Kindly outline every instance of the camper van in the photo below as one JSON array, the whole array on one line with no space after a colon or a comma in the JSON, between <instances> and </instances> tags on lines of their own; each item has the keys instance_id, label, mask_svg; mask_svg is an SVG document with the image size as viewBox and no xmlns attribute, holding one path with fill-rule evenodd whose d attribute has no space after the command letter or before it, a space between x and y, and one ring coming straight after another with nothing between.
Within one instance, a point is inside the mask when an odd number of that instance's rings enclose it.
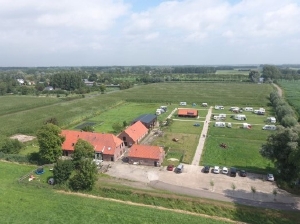
<instances>
[{"instance_id":1,"label":"camper van","mask_svg":"<svg viewBox=\"0 0 300 224\"><path fill-rule=\"evenodd\" d=\"M230 128L232 127L232 123L227 123L227 127Z\"/></svg>"},{"instance_id":2,"label":"camper van","mask_svg":"<svg viewBox=\"0 0 300 224\"><path fill-rule=\"evenodd\" d=\"M164 112L167 112L167 106L160 106L160 109L164 110Z\"/></svg>"},{"instance_id":3,"label":"camper van","mask_svg":"<svg viewBox=\"0 0 300 224\"><path fill-rule=\"evenodd\" d=\"M253 112L253 108L251 107L245 107L244 110L245 111Z\"/></svg>"},{"instance_id":4,"label":"camper van","mask_svg":"<svg viewBox=\"0 0 300 224\"><path fill-rule=\"evenodd\" d=\"M224 108L224 107L219 105L215 105L215 109L218 110L223 110Z\"/></svg>"},{"instance_id":5,"label":"camper van","mask_svg":"<svg viewBox=\"0 0 300 224\"><path fill-rule=\"evenodd\" d=\"M175 172L178 173L182 173L183 171L184 165L182 164L180 164L176 167Z\"/></svg>"},{"instance_id":6,"label":"camper van","mask_svg":"<svg viewBox=\"0 0 300 224\"><path fill-rule=\"evenodd\" d=\"M268 117L267 120L267 122L274 123L276 123L276 118L274 117Z\"/></svg>"},{"instance_id":7,"label":"camper van","mask_svg":"<svg viewBox=\"0 0 300 224\"><path fill-rule=\"evenodd\" d=\"M220 117L225 119L226 118L226 114L219 114L219 118Z\"/></svg>"},{"instance_id":8,"label":"camper van","mask_svg":"<svg viewBox=\"0 0 300 224\"><path fill-rule=\"evenodd\" d=\"M206 103L202 103L203 108L204 107L207 107L209 105Z\"/></svg>"},{"instance_id":9,"label":"camper van","mask_svg":"<svg viewBox=\"0 0 300 224\"><path fill-rule=\"evenodd\" d=\"M264 125L262 129L265 130L276 130L276 126L274 125L265 125L265 127Z\"/></svg>"},{"instance_id":10,"label":"camper van","mask_svg":"<svg viewBox=\"0 0 300 224\"><path fill-rule=\"evenodd\" d=\"M188 104L185 102L180 102L180 106L186 106Z\"/></svg>"},{"instance_id":11,"label":"camper van","mask_svg":"<svg viewBox=\"0 0 300 224\"><path fill-rule=\"evenodd\" d=\"M215 122L215 127L226 127L226 126L225 122Z\"/></svg>"},{"instance_id":12,"label":"camper van","mask_svg":"<svg viewBox=\"0 0 300 224\"><path fill-rule=\"evenodd\" d=\"M238 115L234 115L234 119L237 120L247 120L246 115L242 114L236 114Z\"/></svg>"}]
</instances>

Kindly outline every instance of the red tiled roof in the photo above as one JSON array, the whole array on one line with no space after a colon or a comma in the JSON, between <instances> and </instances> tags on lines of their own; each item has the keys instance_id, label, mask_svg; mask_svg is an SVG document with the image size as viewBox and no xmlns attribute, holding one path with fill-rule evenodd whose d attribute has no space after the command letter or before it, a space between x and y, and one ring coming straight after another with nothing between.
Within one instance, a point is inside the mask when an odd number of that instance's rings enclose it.
<instances>
[{"instance_id":1,"label":"red tiled roof","mask_svg":"<svg viewBox=\"0 0 300 224\"><path fill-rule=\"evenodd\" d=\"M115 149L115 148L121 144L122 144L122 140L121 140L112 134L105 134L97 133L85 132L69 130L63 130L61 134L61 135L65 137L65 141L62 145L62 149L65 150L74 151L74 147L78 139L81 139L86 141L90 143L94 146L94 150L97 152L102 152L103 154L114 155Z\"/></svg>"},{"instance_id":2,"label":"red tiled roof","mask_svg":"<svg viewBox=\"0 0 300 224\"><path fill-rule=\"evenodd\" d=\"M196 116L198 115L198 111L195 109L178 109L178 115L187 116L187 115L192 116Z\"/></svg>"},{"instance_id":3,"label":"red tiled roof","mask_svg":"<svg viewBox=\"0 0 300 224\"><path fill-rule=\"evenodd\" d=\"M135 144L133 145L132 145L128 154L128 157L140 158L153 159L160 159L162 153L164 153L164 152L163 148L158 146L140 145Z\"/></svg>"},{"instance_id":4,"label":"red tiled roof","mask_svg":"<svg viewBox=\"0 0 300 224\"><path fill-rule=\"evenodd\" d=\"M145 135L148 131L148 130L143 124L141 121L139 121L135 123L123 131L132 139L132 140L136 142L139 138Z\"/></svg>"}]
</instances>

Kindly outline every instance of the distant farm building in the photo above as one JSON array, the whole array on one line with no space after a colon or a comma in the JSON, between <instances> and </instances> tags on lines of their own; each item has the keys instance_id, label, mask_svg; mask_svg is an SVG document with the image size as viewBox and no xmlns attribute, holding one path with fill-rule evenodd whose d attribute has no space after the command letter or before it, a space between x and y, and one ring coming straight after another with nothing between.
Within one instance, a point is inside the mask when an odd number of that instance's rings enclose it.
<instances>
[{"instance_id":1,"label":"distant farm building","mask_svg":"<svg viewBox=\"0 0 300 224\"><path fill-rule=\"evenodd\" d=\"M178 116L181 117L198 117L198 110L194 109L178 109Z\"/></svg>"}]
</instances>

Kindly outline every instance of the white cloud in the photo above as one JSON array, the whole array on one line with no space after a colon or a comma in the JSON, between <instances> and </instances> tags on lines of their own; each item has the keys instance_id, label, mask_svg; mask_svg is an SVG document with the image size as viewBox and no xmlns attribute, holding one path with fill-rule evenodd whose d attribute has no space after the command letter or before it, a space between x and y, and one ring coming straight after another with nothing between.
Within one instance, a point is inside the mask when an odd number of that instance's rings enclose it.
<instances>
[{"instance_id":1,"label":"white cloud","mask_svg":"<svg viewBox=\"0 0 300 224\"><path fill-rule=\"evenodd\" d=\"M90 0L82 1L54 0L50 1L42 0L0 0L0 65L6 66L18 51L30 54L26 62L40 59L42 54L51 59L51 65L60 65L76 63L81 60L94 65L99 63L98 58L101 58L101 65L118 64L185 64L265 63L266 61L276 63L295 63L297 59L295 52L300 51L300 27L298 23L300 16L300 5L298 0L242 0L238 1L224 0L189 0L161 1L155 6L152 1L148 9L144 4L141 11L134 11L130 4L135 4L136 0ZM69 53L71 56L62 61L60 55ZM280 54L275 52L282 52L287 55Z\"/></svg>"}]
</instances>

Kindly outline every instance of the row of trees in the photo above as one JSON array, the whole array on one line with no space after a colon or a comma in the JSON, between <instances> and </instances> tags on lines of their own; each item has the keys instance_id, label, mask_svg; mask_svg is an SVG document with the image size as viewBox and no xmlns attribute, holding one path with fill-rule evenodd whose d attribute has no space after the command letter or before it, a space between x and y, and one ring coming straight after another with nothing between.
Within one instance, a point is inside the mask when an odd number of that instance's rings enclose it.
<instances>
[{"instance_id":1,"label":"row of trees","mask_svg":"<svg viewBox=\"0 0 300 224\"><path fill-rule=\"evenodd\" d=\"M300 126L295 118L295 114L293 110L277 93L274 92L270 94L270 100L274 108L277 118L281 125L277 125L277 131L273 134L268 137L266 144L263 145L261 151L260 150L261 155L273 161L278 172L279 178L292 186L295 182L299 181L300 177Z\"/></svg>"}]
</instances>

